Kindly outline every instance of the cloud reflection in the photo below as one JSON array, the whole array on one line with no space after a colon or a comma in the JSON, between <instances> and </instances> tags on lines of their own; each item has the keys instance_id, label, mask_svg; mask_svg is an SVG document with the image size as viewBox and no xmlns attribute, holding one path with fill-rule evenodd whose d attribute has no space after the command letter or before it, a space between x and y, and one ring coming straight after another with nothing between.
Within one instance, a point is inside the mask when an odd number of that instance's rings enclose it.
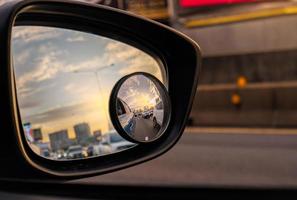
<instances>
[{"instance_id":1,"label":"cloud reflection","mask_svg":"<svg viewBox=\"0 0 297 200\"><path fill-rule=\"evenodd\" d=\"M56 28L33 26L21 26L13 28L13 54L19 105L23 123L30 122L33 128L41 128L44 136L44 140L48 141L48 134L57 131L64 129L68 129L70 137L74 136L73 129L73 125L83 122L89 123L92 131L100 129L103 133L108 131L111 127L108 115L108 106L109 96L112 88L119 79L125 75L138 71L150 73L162 80L162 71L156 61L146 53L124 43L103 37L71 30Z\"/></svg>"}]
</instances>

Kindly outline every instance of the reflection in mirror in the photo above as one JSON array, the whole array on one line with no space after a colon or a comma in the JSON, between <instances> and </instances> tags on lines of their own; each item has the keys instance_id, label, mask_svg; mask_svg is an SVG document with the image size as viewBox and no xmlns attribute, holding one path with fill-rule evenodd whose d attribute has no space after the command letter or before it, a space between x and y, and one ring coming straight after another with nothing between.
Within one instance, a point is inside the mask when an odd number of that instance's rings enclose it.
<instances>
[{"instance_id":1,"label":"reflection in mirror","mask_svg":"<svg viewBox=\"0 0 297 200\"><path fill-rule=\"evenodd\" d=\"M123 137L129 140L137 143L154 141L162 135L168 124L171 110L170 103L166 88L162 84L162 83L149 74L141 73L136 73L123 78L117 83L112 95L110 103L110 108L112 119L116 128ZM113 113L113 108L116 108L114 115ZM116 127L118 123L120 127Z\"/></svg>"},{"instance_id":2,"label":"reflection in mirror","mask_svg":"<svg viewBox=\"0 0 297 200\"><path fill-rule=\"evenodd\" d=\"M109 154L124 150L136 145L122 138L114 129L108 116L108 101L113 86L123 77L134 72L141 71L154 75L161 81L165 81L162 67L152 56L136 48L119 41L96 35L77 31L58 28L35 26L15 26L12 33L12 51L15 77L16 79L17 97L23 128L28 144L35 153L43 157L54 160L78 159Z\"/></svg>"}]
</instances>

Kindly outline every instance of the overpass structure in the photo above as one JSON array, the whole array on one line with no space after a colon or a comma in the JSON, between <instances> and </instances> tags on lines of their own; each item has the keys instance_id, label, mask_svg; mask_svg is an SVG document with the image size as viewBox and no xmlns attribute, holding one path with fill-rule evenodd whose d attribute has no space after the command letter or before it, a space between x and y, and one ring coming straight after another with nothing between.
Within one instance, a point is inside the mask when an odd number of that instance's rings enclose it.
<instances>
[{"instance_id":1,"label":"overpass structure","mask_svg":"<svg viewBox=\"0 0 297 200\"><path fill-rule=\"evenodd\" d=\"M275 15L252 19L235 21L231 23L205 24L197 23L197 26L187 26L186 22L193 21L193 16L180 18L173 16L172 21L173 26L188 35L200 44L203 56L203 62L198 90L198 94L195 99L190 122L193 125L206 126L234 126L257 127L278 127L297 128L297 28L297 9L296 1L283 1L276 4L273 2L266 3L265 12L269 14L269 9L275 13L277 8L279 14ZM250 4L244 9L247 9L246 15L251 15L255 9L258 13L259 4ZM209 15L206 19L199 11L195 16L200 16L199 20L214 22ZM239 77L244 77L247 83L243 86L238 86L237 81ZM238 96L239 102L235 104L232 100L234 93ZM232 12L236 13L238 9L243 7L233 8ZM223 22L222 17L226 11L221 10L223 14L219 16ZM237 13L236 16L243 16Z\"/></svg>"}]
</instances>

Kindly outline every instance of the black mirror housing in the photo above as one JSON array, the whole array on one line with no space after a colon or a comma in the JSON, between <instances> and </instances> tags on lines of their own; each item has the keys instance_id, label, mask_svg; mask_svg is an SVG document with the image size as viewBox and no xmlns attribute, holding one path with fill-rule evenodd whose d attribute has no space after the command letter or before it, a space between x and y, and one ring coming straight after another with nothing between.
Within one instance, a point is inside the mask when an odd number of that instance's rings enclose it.
<instances>
[{"instance_id":1,"label":"black mirror housing","mask_svg":"<svg viewBox=\"0 0 297 200\"><path fill-rule=\"evenodd\" d=\"M199 71L201 67L201 57L199 46L186 36L162 24L115 9L102 6L70 1L30 0L26 1L12 1L0 6L0 64L2 68L0 74L0 86L2 93L0 100L1 112L1 121L0 125L2 133L0 144L0 178L24 178L28 177L41 179L56 178L66 179L82 177L110 172L138 164L159 156L169 150L178 141L182 134L186 124L197 87ZM132 149L115 154L81 160L61 161L53 161L38 156L32 152L25 140L20 119L20 115L18 107L11 51L11 37L12 27L22 25L38 25L65 28L106 36L122 41L143 50L158 59L164 65L168 82L167 86L172 107L170 122L162 138L151 143L139 145Z\"/></svg>"}]
</instances>

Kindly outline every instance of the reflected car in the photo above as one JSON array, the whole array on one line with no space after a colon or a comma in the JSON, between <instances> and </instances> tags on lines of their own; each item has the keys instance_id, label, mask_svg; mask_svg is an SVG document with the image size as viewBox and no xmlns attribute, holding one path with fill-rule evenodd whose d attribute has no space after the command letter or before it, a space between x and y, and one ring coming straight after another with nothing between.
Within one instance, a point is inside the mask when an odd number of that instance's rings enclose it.
<instances>
[{"instance_id":1,"label":"reflected car","mask_svg":"<svg viewBox=\"0 0 297 200\"><path fill-rule=\"evenodd\" d=\"M87 150L86 151L88 157L90 157L94 155L94 146L88 146Z\"/></svg>"},{"instance_id":2,"label":"reflected car","mask_svg":"<svg viewBox=\"0 0 297 200\"><path fill-rule=\"evenodd\" d=\"M44 149L41 155L45 157L50 157L51 156L50 153L49 149Z\"/></svg>"},{"instance_id":3,"label":"reflected car","mask_svg":"<svg viewBox=\"0 0 297 200\"><path fill-rule=\"evenodd\" d=\"M127 133L132 134L134 133L135 125L135 121L134 114L129 107L126 102L119 98L117 98L117 114L120 122L123 128Z\"/></svg>"},{"instance_id":4,"label":"reflected car","mask_svg":"<svg viewBox=\"0 0 297 200\"><path fill-rule=\"evenodd\" d=\"M153 112L152 110L148 110L148 111L143 112L142 117L146 119L149 119L151 116L152 118Z\"/></svg>"},{"instance_id":5,"label":"reflected car","mask_svg":"<svg viewBox=\"0 0 297 200\"><path fill-rule=\"evenodd\" d=\"M99 156L108 154L112 153L111 149L108 144L108 143L105 142L105 139L103 139L101 143L94 145L93 146L93 156Z\"/></svg>"},{"instance_id":6,"label":"reflected car","mask_svg":"<svg viewBox=\"0 0 297 200\"><path fill-rule=\"evenodd\" d=\"M124 150L133 147L135 144L128 141L123 138L114 130L105 135L102 141L102 145L109 148L110 152L114 152Z\"/></svg>"},{"instance_id":7,"label":"reflected car","mask_svg":"<svg viewBox=\"0 0 297 200\"><path fill-rule=\"evenodd\" d=\"M83 158L83 149L81 145L76 145L74 146L70 146L66 152L66 158L69 159L74 159Z\"/></svg>"},{"instance_id":8,"label":"reflected car","mask_svg":"<svg viewBox=\"0 0 297 200\"><path fill-rule=\"evenodd\" d=\"M66 152L59 151L57 152L53 152L52 155L53 159L58 160L66 159Z\"/></svg>"},{"instance_id":9,"label":"reflected car","mask_svg":"<svg viewBox=\"0 0 297 200\"><path fill-rule=\"evenodd\" d=\"M50 157L51 155L50 156L50 151L47 146L47 145L40 143L32 143L30 144L33 151L39 155L42 155L44 157Z\"/></svg>"},{"instance_id":10,"label":"reflected car","mask_svg":"<svg viewBox=\"0 0 297 200\"><path fill-rule=\"evenodd\" d=\"M159 100L154 108L153 113L153 124L154 128L159 129L161 126L163 121L164 111L163 106L163 102Z\"/></svg>"}]
</instances>

